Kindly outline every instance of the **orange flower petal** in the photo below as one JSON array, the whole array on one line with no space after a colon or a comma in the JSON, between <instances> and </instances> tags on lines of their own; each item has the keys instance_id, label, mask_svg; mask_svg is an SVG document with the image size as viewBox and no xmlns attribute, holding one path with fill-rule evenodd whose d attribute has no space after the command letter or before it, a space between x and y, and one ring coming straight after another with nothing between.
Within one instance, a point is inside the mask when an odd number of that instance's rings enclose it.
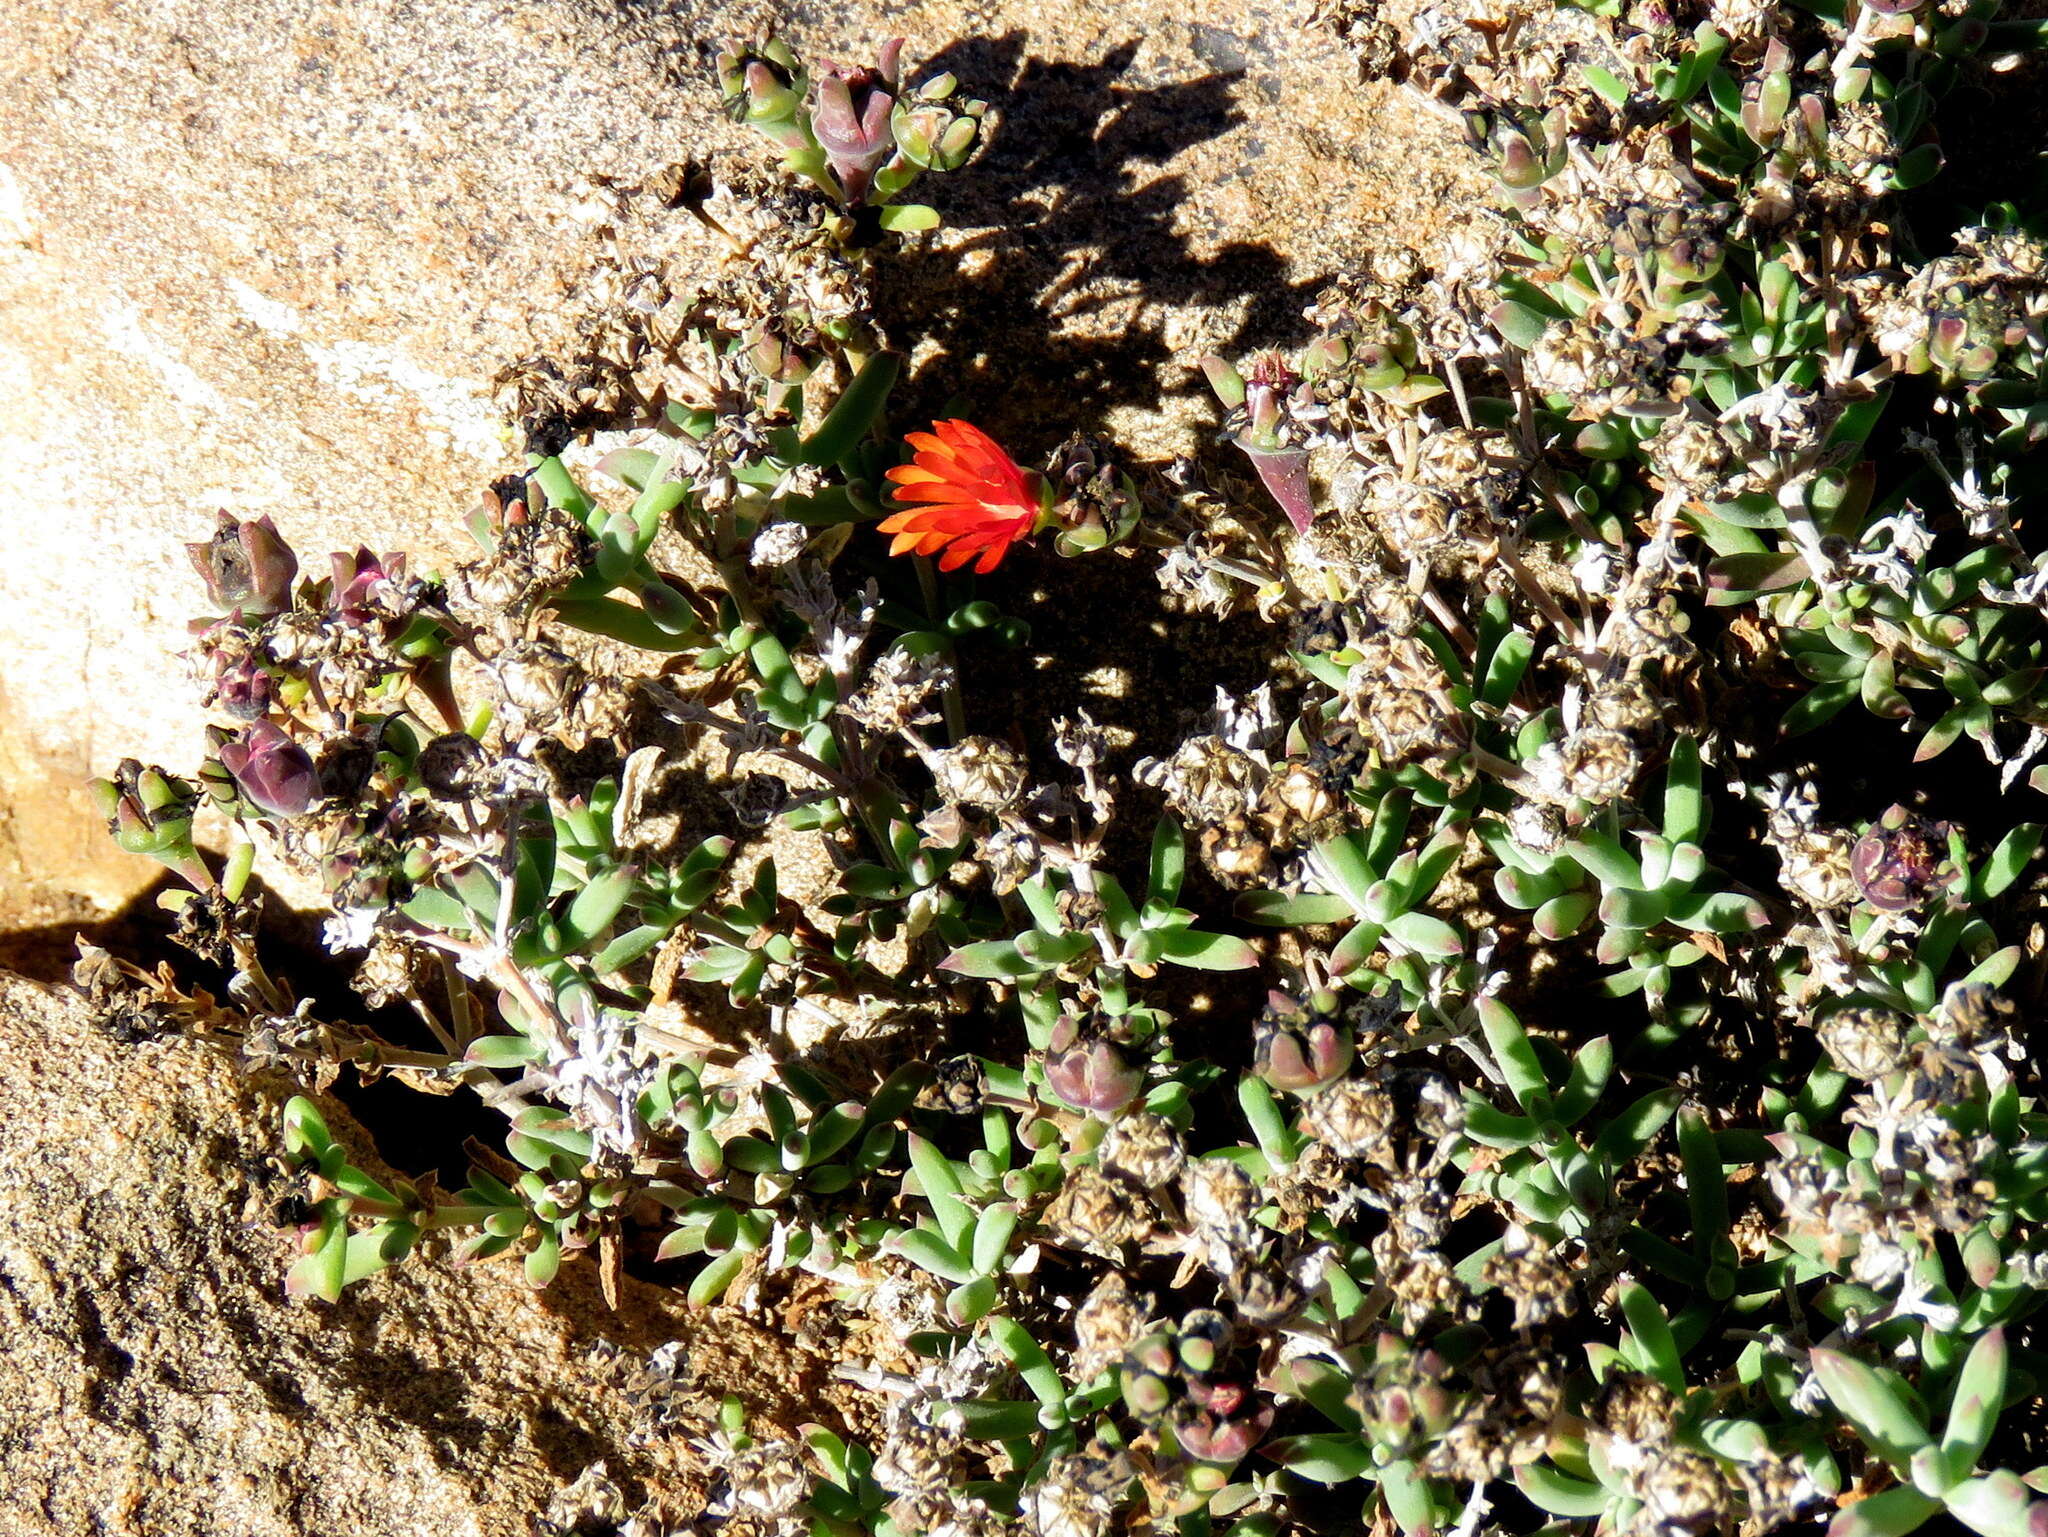
<instances>
[{"instance_id":1,"label":"orange flower petal","mask_svg":"<svg viewBox=\"0 0 2048 1537\"><path fill-rule=\"evenodd\" d=\"M877 524L880 532L894 535L890 553L942 554L938 565L948 572L974 560L977 573L992 571L1012 545L1032 533L1040 515L1036 479L1010 459L987 435L968 421L953 419L934 423L932 431L907 433L905 442L913 451L913 461L885 472L899 509Z\"/></svg>"}]
</instances>

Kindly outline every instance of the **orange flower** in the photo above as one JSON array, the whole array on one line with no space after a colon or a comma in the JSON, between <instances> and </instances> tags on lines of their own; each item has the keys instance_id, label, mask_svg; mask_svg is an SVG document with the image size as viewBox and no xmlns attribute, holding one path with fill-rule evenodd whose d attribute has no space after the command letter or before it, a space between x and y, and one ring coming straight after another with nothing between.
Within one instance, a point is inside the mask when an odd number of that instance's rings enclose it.
<instances>
[{"instance_id":1,"label":"orange flower","mask_svg":"<svg viewBox=\"0 0 2048 1537\"><path fill-rule=\"evenodd\" d=\"M949 572L974 559L977 574L992 571L1014 543L1032 533L1041 514L1034 476L1020 467L980 429L962 420L935 422L932 433L908 433L906 441L914 451L912 462L887 470L897 502L918 504L891 515L877 526L894 537L889 553L930 555L946 550L937 563Z\"/></svg>"}]
</instances>

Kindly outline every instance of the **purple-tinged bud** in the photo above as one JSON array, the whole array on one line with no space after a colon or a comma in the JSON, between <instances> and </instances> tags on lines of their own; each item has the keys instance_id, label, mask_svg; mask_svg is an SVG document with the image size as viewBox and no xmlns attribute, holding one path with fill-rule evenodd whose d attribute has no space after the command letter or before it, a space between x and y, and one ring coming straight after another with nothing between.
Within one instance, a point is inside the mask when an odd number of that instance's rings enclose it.
<instances>
[{"instance_id":1,"label":"purple-tinged bud","mask_svg":"<svg viewBox=\"0 0 2048 1537\"><path fill-rule=\"evenodd\" d=\"M1930 326L1929 339L1929 354L1932 361L1944 370L1953 371L1957 360L1968 340L1969 330L1966 320L1960 315L1949 314L1934 318Z\"/></svg>"},{"instance_id":2,"label":"purple-tinged bud","mask_svg":"<svg viewBox=\"0 0 2048 1537\"><path fill-rule=\"evenodd\" d=\"M1245 394L1244 406L1248 417L1247 433L1255 445L1265 448L1279 448L1284 441L1280 435L1287 399L1302 381L1302 375L1277 351L1267 350L1255 354L1248 360L1243 371Z\"/></svg>"},{"instance_id":3,"label":"purple-tinged bud","mask_svg":"<svg viewBox=\"0 0 2048 1537\"><path fill-rule=\"evenodd\" d=\"M795 347L773 332L763 328L747 354L756 369L765 378L775 383L792 384L805 382L815 366Z\"/></svg>"},{"instance_id":4,"label":"purple-tinged bud","mask_svg":"<svg viewBox=\"0 0 2048 1537\"><path fill-rule=\"evenodd\" d=\"M1336 995L1322 991L1303 1004L1277 990L1270 993L1267 1006L1254 1027L1253 1070L1270 1087L1303 1095L1339 1078L1348 1070L1355 1052L1351 1031L1342 1019Z\"/></svg>"},{"instance_id":5,"label":"purple-tinged bud","mask_svg":"<svg viewBox=\"0 0 2048 1537\"><path fill-rule=\"evenodd\" d=\"M1317 380L1336 373L1351 361L1351 345L1346 336L1326 331L1305 347L1299 356L1297 365L1302 376L1306 379Z\"/></svg>"},{"instance_id":6,"label":"purple-tinged bud","mask_svg":"<svg viewBox=\"0 0 2048 1537\"><path fill-rule=\"evenodd\" d=\"M1953 879L1955 872L1947 857L1948 824L1934 822L1895 805L1853 847L1850 860L1852 877L1865 900L1884 912L1907 912L1923 906L1937 887Z\"/></svg>"},{"instance_id":7,"label":"purple-tinged bud","mask_svg":"<svg viewBox=\"0 0 2048 1537\"><path fill-rule=\"evenodd\" d=\"M1791 57L1781 42L1775 38L1766 53L1761 77L1744 88L1741 121L1747 135L1761 147L1769 147L1777 139L1792 101Z\"/></svg>"},{"instance_id":8,"label":"purple-tinged bud","mask_svg":"<svg viewBox=\"0 0 2048 1537\"><path fill-rule=\"evenodd\" d=\"M1204 1376L1191 1376L1187 1386L1188 1398L1205 1410L1221 1419L1240 1413L1250 1401L1250 1390L1244 1382L1232 1379L1217 1380Z\"/></svg>"},{"instance_id":9,"label":"purple-tinged bud","mask_svg":"<svg viewBox=\"0 0 2048 1537\"><path fill-rule=\"evenodd\" d=\"M1165 1414L1172 1404L1175 1376L1172 1348L1166 1336L1162 1334L1141 1339L1129 1349L1119 1372L1120 1389L1126 1405L1135 1416L1148 1421L1155 1420Z\"/></svg>"},{"instance_id":10,"label":"purple-tinged bud","mask_svg":"<svg viewBox=\"0 0 2048 1537\"><path fill-rule=\"evenodd\" d=\"M841 69L828 64L821 67L811 119L812 132L840 186L845 204L850 207L863 203L875 174L896 148L890 120L895 106L902 37L883 44L876 68Z\"/></svg>"},{"instance_id":11,"label":"purple-tinged bud","mask_svg":"<svg viewBox=\"0 0 2048 1537\"><path fill-rule=\"evenodd\" d=\"M311 756L275 724L261 720L219 748L218 757L244 795L262 811L279 816L297 816L310 809L318 795L319 778Z\"/></svg>"},{"instance_id":12,"label":"purple-tinged bud","mask_svg":"<svg viewBox=\"0 0 2048 1537\"><path fill-rule=\"evenodd\" d=\"M1232 415L1225 426L1229 439L1247 455L1267 491L1274 497L1298 532L1306 533L1315 516L1309 482L1307 449L1289 443L1284 432L1288 399L1298 390L1307 395L1302 376L1278 352L1264 351L1249 358L1241 372L1219 356L1205 356L1200 363L1210 387Z\"/></svg>"},{"instance_id":13,"label":"purple-tinged bud","mask_svg":"<svg viewBox=\"0 0 2048 1537\"><path fill-rule=\"evenodd\" d=\"M1170 1335L1162 1332L1146 1336L1131 1346L1127 1352L1127 1359L1134 1368L1159 1376L1171 1376L1177 1367Z\"/></svg>"},{"instance_id":14,"label":"purple-tinged bud","mask_svg":"<svg viewBox=\"0 0 2048 1537\"><path fill-rule=\"evenodd\" d=\"M800 104L800 98L767 62L758 59L748 62L743 73L743 116L750 118L773 119L792 117Z\"/></svg>"},{"instance_id":15,"label":"purple-tinged bud","mask_svg":"<svg viewBox=\"0 0 2048 1537\"><path fill-rule=\"evenodd\" d=\"M1262 1441L1273 1420L1273 1408L1267 1405L1240 1417L1221 1419L1189 1406L1176 1416L1172 1427L1175 1440L1185 1455L1204 1462L1231 1464L1238 1462Z\"/></svg>"},{"instance_id":16,"label":"purple-tinged bud","mask_svg":"<svg viewBox=\"0 0 2048 1537\"><path fill-rule=\"evenodd\" d=\"M1636 30L1649 33L1661 40L1670 38L1676 33L1677 21L1672 5L1665 0L1642 0L1629 11L1628 21Z\"/></svg>"},{"instance_id":17,"label":"purple-tinged bud","mask_svg":"<svg viewBox=\"0 0 2048 1537\"><path fill-rule=\"evenodd\" d=\"M899 102L892 112L891 129L896 149L913 165L922 170L952 171L963 165L977 138L986 104L976 99L950 105L945 99L951 92L951 76L940 76L939 81L948 83L947 90L933 92L934 81L925 83L914 96Z\"/></svg>"},{"instance_id":18,"label":"purple-tinged bud","mask_svg":"<svg viewBox=\"0 0 2048 1537\"><path fill-rule=\"evenodd\" d=\"M1363 339L1357 347L1353 359L1353 379L1360 388L1375 391L1388 389L1403 382L1408 377L1408 369L1397 344L1379 339Z\"/></svg>"},{"instance_id":19,"label":"purple-tinged bud","mask_svg":"<svg viewBox=\"0 0 2048 1537\"><path fill-rule=\"evenodd\" d=\"M218 658L216 675L211 702L228 714L245 721L259 720L271 710L276 698L275 679L252 658L246 656L232 661L224 657Z\"/></svg>"},{"instance_id":20,"label":"purple-tinged bud","mask_svg":"<svg viewBox=\"0 0 2048 1537\"><path fill-rule=\"evenodd\" d=\"M808 81L786 44L772 38L760 46L721 53L716 62L724 110L732 121L751 125L787 150L797 151L809 148L808 136L798 122Z\"/></svg>"},{"instance_id":21,"label":"purple-tinged bud","mask_svg":"<svg viewBox=\"0 0 2048 1537\"><path fill-rule=\"evenodd\" d=\"M210 603L222 612L236 611L248 617L265 617L282 611L291 602L291 585L299 567L295 556L267 516L254 520L237 520L223 509L215 535L206 542L186 545L187 551L206 588Z\"/></svg>"},{"instance_id":22,"label":"purple-tinged bud","mask_svg":"<svg viewBox=\"0 0 2048 1537\"><path fill-rule=\"evenodd\" d=\"M379 556L360 546L352 555L334 553L330 558L333 575L331 607L343 619L354 625L396 616L403 609L403 599L398 591L405 583L406 558L401 552Z\"/></svg>"},{"instance_id":23,"label":"purple-tinged bud","mask_svg":"<svg viewBox=\"0 0 2048 1537\"><path fill-rule=\"evenodd\" d=\"M1500 162L1499 178L1507 188L1517 191L1533 190L1547 179L1546 167L1526 135L1519 130L1511 127L1502 129L1496 136L1496 146Z\"/></svg>"},{"instance_id":24,"label":"purple-tinged bud","mask_svg":"<svg viewBox=\"0 0 2048 1537\"><path fill-rule=\"evenodd\" d=\"M1718 242L1681 236L1662 248L1659 254L1659 279L1684 284L1697 284L1710 281L1720 272L1725 260L1724 251Z\"/></svg>"},{"instance_id":25,"label":"purple-tinged bud","mask_svg":"<svg viewBox=\"0 0 2048 1537\"><path fill-rule=\"evenodd\" d=\"M1409 1394L1405 1388L1396 1387L1389 1390L1381 1396L1378 1407L1380 1417L1388 1427L1398 1434L1405 1435L1414 1424L1417 1417L1415 1409Z\"/></svg>"},{"instance_id":26,"label":"purple-tinged bud","mask_svg":"<svg viewBox=\"0 0 2048 1537\"><path fill-rule=\"evenodd\" d=\"M1808 92L1798 99L1796 121L1802 133L1802 147L1817 154L1824 150L1828 137L1828 108L1819 96Z\"/></svg>"},{"instance_id":27,"label":"purple-tinged bud","mask_svg":"<svg viewBox=\"0 0 2048 1537\"><path fill-rule=\"evenodd\" d=\"M1134 1101L1143 1085L1143 1069L1133 1064L1113 1042L1099 1035L1083 1040L1078 1022L1069 1016L1058 1023L1048 1046L1045 1072L1048 1086L1069 1107L1106 1116L1113 1115Z\"/></svg>"}]
</instances>

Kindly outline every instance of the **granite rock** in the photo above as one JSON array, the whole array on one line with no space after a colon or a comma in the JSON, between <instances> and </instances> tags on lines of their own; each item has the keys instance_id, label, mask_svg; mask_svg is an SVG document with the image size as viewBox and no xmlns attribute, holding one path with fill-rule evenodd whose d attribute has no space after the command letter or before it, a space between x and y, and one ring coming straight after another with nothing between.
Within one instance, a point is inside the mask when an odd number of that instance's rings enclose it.
<instances>
[{"instance_id":1,"label":"granite rock","mask_svg":"<svg viewBox=\"0 0 2048 1537\"><path fill-rule=\"evenodd\" d=\"M672 1437L655 1434L622 1364L681 1340L699 1406L729 1391L775 1422L835 1416L830 1369L731 1311L705 1312L628 1277L616 1312L600 1301L590 1265L571 1265L544 1294L525 1287L516 1263L457 1270L413 1261L351 1290L337 1306L286 1298L282 1283L294 1235L277 1220L297 1181L277 1165L279 1104L290 1085L252 1082L212 1049L179 1040L123 1044L104 1031L81 999L0 973L0 1374L0 1498L8 1537L299 1537L318 1532L363 1537L524 1537L552 1498L599 1462L637 1499L650 1494L688 1506L691 1477ZM329 1124L373 1171L382 1167L345 1108L325 1102Z\"/></svg>"}]
</instances>

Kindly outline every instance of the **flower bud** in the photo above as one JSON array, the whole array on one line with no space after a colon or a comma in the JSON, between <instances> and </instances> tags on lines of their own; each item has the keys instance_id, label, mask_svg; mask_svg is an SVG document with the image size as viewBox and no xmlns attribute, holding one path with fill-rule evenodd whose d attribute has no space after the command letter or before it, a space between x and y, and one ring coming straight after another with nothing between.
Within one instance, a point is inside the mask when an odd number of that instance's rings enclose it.
<instances>
[{"instance_id":1,"label":"flower bud","mask_svg":"<svg viewBox=\"0 0 2048 1537\"><path fill-rule=\"evenodd\" d=\"M260 719L270 711L276 698L275 680L253 658L246 656L231 661L224 656L217 659L212 702L224 712L244 721Z\"/></svg>"},{"instance_id":2,"label":"flower bud","mask_svg":"<svg viewBox=\"0 0 2048 1537\"><path fill-rule=\"evenodd\" d=\"M1237 1415L1225 1416L1204 1410L1190 1402L1182 1405L1174 1418L1172 1427L1175 1440L1184 1454L1200 1461L1221 1464L1233 1464L1245 1457L1264 1437L1274 1417L1271 1405L1252 1407L1248 1401Z\"/></svg>"},{"instance_id":3,"label":"flower bud","mask_svg":"<svg viewBox=\"0 0 2048 1537\"><path fill-rule=\"evenodd\" d=\"M1136 1099L1143 1084L1144 1073L1107 1037L1083 1038L1080 1025L1071 1017L1063 1017L1055 1028L1046 1053L1046 1082L1057 1097L1069 1107L1107 1116L1124 1109Z\"/></svg>"},{"instance_id":4,"label":"flower bud","mask_svg":"<svg viewBox=\"0 0 2048 1537\"><path fill-rule=\"evenodd\" d=\"M1499 178L1507 188L1517 191L1530 190L1540 186L1547 177L1544 165L1526 135L1516 128L1505 127L1495 135L1495 147L1500 163Z\"/></svg>"},{"instance_id":5,"label":"flower bud","mask_svg":"<svg viewBox=\"0 0 2048 1537\"><path fill-rule=\"evenodd\" d=\"M333 610L348 623L359 624L401 616L406 606L404 593L406 558L401 552L379 556L360 546L351 556L335 552L330 558L333 577L330 602Z\"/></svg>"},{"instance_id":6,"label":"flower bud","mask_svg":"<svg viewBox=\"0 0 2048 1537\"><path fill-rule=\"evenodd\" d=\"M263 812L280 816L298 816L310 808L318 796L318 775L310 755L275 724L261 720L218 748L218 758L243 794Z\"/></svg>"},{"instance_id":7,"label":"flower bud","mask_svg":"<svg viewBox=\"0 0 2048 1537\"><path fill-rule=\"evenodd\" d=\"M1267 1006L1254 1027L1253 1072L1270 1087L1303 1095L1340 1077L1349 1069L1355 1051L1351 1031L1342 1019L1335 994L1318 992L1305 1005L1277 990L1270 993Z\"/></svg>"},{"instance_id":8,"label":"flower bud","mask_svg":"<svg viewBox=\"0 0 2048 1537\"><path fill-rule=\"evenodd\" d=\"M907 161L922 170L952 171L965 162L978 136L986 104L975 99L952 105L928 94L929 86L919 90L916 98L897 102L890 121L895 146Z\"/></svg>"},{"instance_id":9,"label":"flower bud","mask_svg":"<svg viewBox=\"0 0 2048 1537\"><path fill-rule=\"evenodd\" d=\"M1215 1370L1228 1344L1231 1332L1230 1322L1218 1311L1204 1308L1191 1311L1179 1325L1178 1356L1182 1367L1191 1374L1206 1374Z\"/></svg>"},{"instance_id":10,"label":"flower bud","mask_svg":"<svg viewBox=\"0 0 2048 1537\"><path fill-rule=\"evenodd\" d=\"M154 768L146 768L135 759L122 760L112 779L95 779L87 786L117 845L126 852L154 858L202 892L215 884L191 841L192 817L197 798L193 787Z\"/></svg>"},{"instance_id":11,"label":"flower bud","mask_svg":"<svg viewBox=\"0 0 2048 1537\"><path fill-rule=\"evenodd\" d=\"M1864 899L1883 912L1907 912L1923 906L1937 887L1954 878L1954 867L1947 861L1948 824L1933 822L1895 804L1854 846L1850 859L1852 875Z\"/></svg>"},{"instance_id":12,"label":"flower bud","mask_svg":"<svg viewBox=\"0 0 2048 1537\"><path fill-rule=\"evenodd\" d=\"M962 115L956 116L938 139L931 156L932 168L940 170L954 170L964 163L980 131L980 118L985 109L985 103L976 100L968 103Z\"/></svg>"},{"instance_id":13,"label":"flower bud","mask_svg":"<svg viewBox=\"0 0 2048 1537\"><path fill-rule=\"evenodd\" d=\"M1173 1402L1175 1365L1170 1334L1160 1332L1139 1340L1126 1353L1119 1375L1122 1396L1131 1413L1142 1420L1153 1421L1164 1415Z\"/></svg>"},{"instance_id":14,"label":"flower bud","mask_svg":"<svg viewBox=\"0 0 2048 1537\"><path fill-rule=\"evenodd\" d=\"M808 82L787 45L773 37L760 46L721 53L716 62L724 111L733 122L751 125L787 150L808 149L808 136L798 120Z\"/></svg>"},{"instance_id":15,"label":"flower bud","mask_svg":"<svg viewBox=\"0 0 2048 1537\"><path fill-rule=\"evenodd\" d=\"M774 332L763 328L748 351L748 357L758 372L766 379L779 384L793 384L805 382L815 366L796 348Z\"/></svg>"},{"instance_id":16,"label":"flower bud","mask_svg":"<svg viewBox=\"0 0 2048 1537\"><path fill-rule=\"evenodd\" d=\"M248 617L265 617L282 611L290 604L292 583L299 567L295 556L277 532L269 516L251 521L238 520L222 510L215 535L204 543L187 544L187 552L206 587L210 604L223 611L236 612Z\"/></svg>"},{"instance_id":17,"label":"flower bud","mask_svg":"<svg viewBox=\"0 0 2048 1537\"><path fill-rule=\"evenodd\" d=\"M1745 87L1740 116L1745 133L1760 147L1768 148L1777 140L1792 100L1792 83L1789 54L1778 40L1773 41L1765 59L1763 78Z\"/></svg>"},{"instance_id":18,"label":"flower bud","mask_svg":"<svg viewBox=\"0 0 2048 1537\"><path fill-rule=\"evenodd\" d=\"M828 65L821 70L810 118L811 129L841 187L844 204L850 207L863 203L875 174L896 148L891 126L903 39L896 37L883 45L876 68L841 69Z\"/></svg>"}]
</instances>

